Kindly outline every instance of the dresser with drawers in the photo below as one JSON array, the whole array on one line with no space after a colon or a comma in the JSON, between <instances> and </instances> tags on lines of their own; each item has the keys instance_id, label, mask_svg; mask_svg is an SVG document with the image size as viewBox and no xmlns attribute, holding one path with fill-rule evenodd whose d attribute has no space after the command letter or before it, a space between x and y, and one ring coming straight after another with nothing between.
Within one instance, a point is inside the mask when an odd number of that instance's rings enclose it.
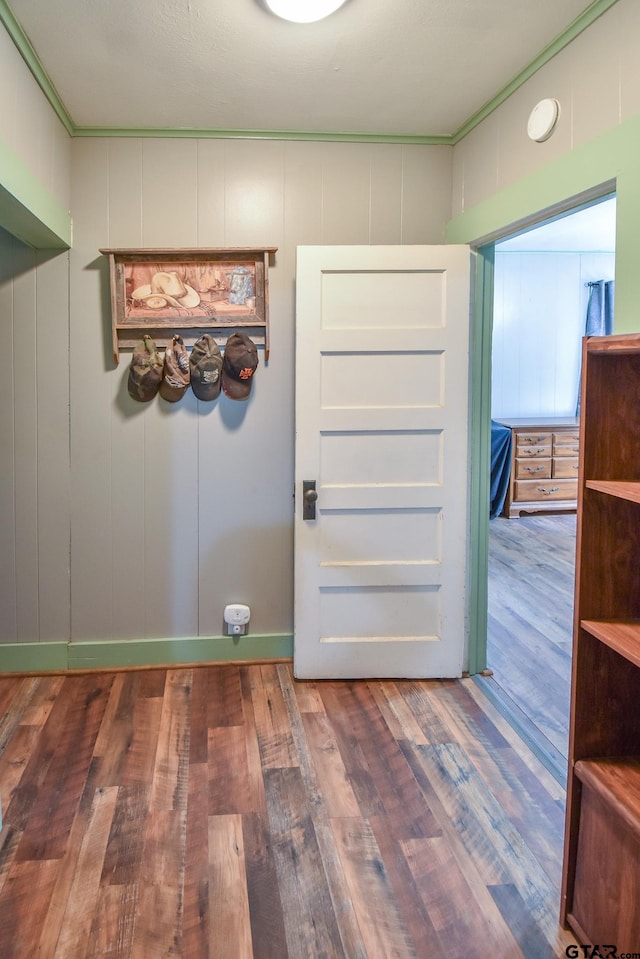
<instances>
[{"instance_id":1,"label":"dresser with drawers","mask_svg":"<svg viewBox=\"0 0 640 959\"><path fill-rule=\"evenodd\" d=\"M579 421L576 417L563 418L541 418L501 419L496 421L511 430L511 463L509 483L503 514L511 518L526 513L545 511L576 510L577 506L578 467L579 453Z\"/></svg>"}]
</instances>

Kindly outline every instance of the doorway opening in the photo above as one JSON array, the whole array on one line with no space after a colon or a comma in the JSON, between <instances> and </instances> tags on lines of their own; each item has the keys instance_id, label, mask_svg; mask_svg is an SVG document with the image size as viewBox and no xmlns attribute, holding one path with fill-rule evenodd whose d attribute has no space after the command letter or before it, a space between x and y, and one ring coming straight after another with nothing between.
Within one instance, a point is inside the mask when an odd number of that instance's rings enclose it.
<instances>
[{"instance_id":1,"label":"doorway opening","mask_svg":"<svg viewBox=\"0 0 640 959\"><path fill-rule=\"evenodd\" d=\"M554 436L554 424L569 423L577 416L582 341L592 284L603 280L613 286L615 266L615 196L608 196L590 205L495 243L494 301L492 335L491 412L492 424L523 422L539 428L540 436ZM493 675L477 678L485 691L561 783L565 783L568 746L576 518L575 504L547 501L519 510L512 478L504 507L489 521L487 664ZM567 476L577 467L577 456L555 459L543 440L529 455L541 457L535 466L548 476L544 496L563 496L561 486L577 488L577 480L553 481L554 475ZM510 442L515 444L517 433L511 432ZM527 466L514 464L514 472Z\"/></svg>"}]
</instances>

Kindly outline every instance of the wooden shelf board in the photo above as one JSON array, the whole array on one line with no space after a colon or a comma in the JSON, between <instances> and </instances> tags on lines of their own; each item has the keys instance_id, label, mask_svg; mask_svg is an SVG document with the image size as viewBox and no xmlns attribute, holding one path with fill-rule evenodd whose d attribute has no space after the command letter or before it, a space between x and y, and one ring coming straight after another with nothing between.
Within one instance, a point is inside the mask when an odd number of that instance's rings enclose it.
<instances>
[{"instance_id":1,"label":"wooden shelf board","mask_svg":"<svg viewBox=\"0 0 640 959\"><path fill-rule=\"evenodd\" d=\"M640 668L640 621L602 621L582 620L580 625L585 630L636 666Z\"/></svg>"},{"instance_id":2,"label":"wooden shelf board","mask_svg":"<svg viewBox=\"0 0 640 959\"><path fill-rule=\"evenodd\" d=\"M600 797L640 840L640 757L621 757L613 758L576 761L574 769L576 775L583 785L592 788Z\"/></svg>"},{"instance_id":3,"label":"wooden shelf board","mask_svg":"<svg viewBox=\"0 0 640 959\"><path fill-rule=\"evenodd\" d=\"M589 489L604 493L608 495L638 503L640 503L640 482L613 481L595 480L587 480L585 486Z\"/></svg>"},{"instance_id":4,"label":"wooden shelf board","mask_svg":"<svg viewBox=\"0 0 640 959\"><path fill-rule=\"evenodd\" d=\"M605 337L597 336L591 336L587 338L587 349L590 353L611 354L616 354L620 355L629 354L637 354L640 349L640 334L634 333L629 334L623 334L609 335Z\"/></svg>"},{"instance_id":5,"label":"wooden shelf board","mask_svg":"<svg viewBox=\"0 0 640 959\"><path fill-rule=\"evenodd\" d=\"M143 335L154 331L195 330L207 332L237 328L249 328L259 330L265 330L265 323L261 321L255 321L243 319L228 319L216 318L215 324L204 327L196 318L185 318L172 321L168 320L162 320L155 322L150 320L144 322L116 324L115 329L122 334L131 333L132 336L136 335L137 339L141 339Z\"/></svg>"}]
</instances>

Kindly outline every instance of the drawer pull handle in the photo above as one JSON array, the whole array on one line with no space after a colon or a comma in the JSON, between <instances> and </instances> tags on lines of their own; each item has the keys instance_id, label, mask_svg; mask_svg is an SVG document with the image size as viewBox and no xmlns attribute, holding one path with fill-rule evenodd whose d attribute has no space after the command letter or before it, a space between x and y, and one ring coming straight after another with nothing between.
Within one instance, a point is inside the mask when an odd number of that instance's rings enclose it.
<instances>
[{"instance_id":1,"label":"drawer pull handle","mask_svg":"<svg viewBox=\"0 0 640 959\"><path fill-rule=\"evenodd\" d=\"M539 456L545 453L545 450L542 448L525 448L523 452L527 455L535 456Z\"/></svg>"},{"instance_id":2,"label":"drawer pull handle","mask_svg":"<svg viewBox=\"0 0 640 959\"><path fill-rule=\"evenodd\" d=\"M544 470L544 466L540 465L534 468L529 466L525 466L525 471L526 471L533 474Z\"/></svg>"},{"instance_id":3,"label":"drawer pull handle","mask_svg":"<svg viewBox=\"0 0 640 959\"><path fill-rule=\"evenodd\" d=\"M538 487L538 491L546 495L550 495L555 492L559 490L559 487L555 486L548 489L544 487Z\"/></svg>"},{"instance_id":4,"label":"drawer pull handle","mask_svg":"<svg viewBox=\"0 0 640 959\"><path fill-rule=\"evenodd\" d=\"M533 445L540 443L544 440L544 436L535 436L537 437L529 436L524 436L523 439L525 443Z\"/></svg>"}]
</instances>

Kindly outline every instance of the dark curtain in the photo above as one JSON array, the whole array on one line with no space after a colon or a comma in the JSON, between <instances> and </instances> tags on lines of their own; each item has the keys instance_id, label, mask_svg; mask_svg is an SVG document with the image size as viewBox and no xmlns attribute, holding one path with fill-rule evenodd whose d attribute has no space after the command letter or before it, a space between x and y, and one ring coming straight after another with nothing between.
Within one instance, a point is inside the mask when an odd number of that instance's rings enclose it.
<instances>
[{"instance_id":1,"label":"dark curtain","mask_svg":"<svg viewBox=\"0 0 640 959\"><path fill-rule=\"evenodd\" d=\"M589 290L589 296L586 313L585 336L594 336L609 335L613 333L614 310L614 300L615 282L600 280L587 283ZM578 388L578 394L576 408L576 417L580 411L580 395L581 391L579 379Z\"/></svg>"},{"instance_id":2,"label":"dark curtain","mask_svg":"<svg viewBox=\"0 0 640 959\"><path fill-rule=\"evenodd\" d=\"M491 424L491 456L490 479L490 520L500 515L503 509L509 484L510 473L512 432L510 428L504 426L492 419Z\"/></svg>"},{"instance_id":3,"label":"dark curtain","mask_svg":"<svg viewBox=\"0 0 640 959\"><path fill-rule=\"evenodd\" d=\"M609 335L613 333L614 300L614 281L606 281L600 280L587 283L590 289L586 317L585 336L597 335Z\"/></svg>"}]
</instances>

